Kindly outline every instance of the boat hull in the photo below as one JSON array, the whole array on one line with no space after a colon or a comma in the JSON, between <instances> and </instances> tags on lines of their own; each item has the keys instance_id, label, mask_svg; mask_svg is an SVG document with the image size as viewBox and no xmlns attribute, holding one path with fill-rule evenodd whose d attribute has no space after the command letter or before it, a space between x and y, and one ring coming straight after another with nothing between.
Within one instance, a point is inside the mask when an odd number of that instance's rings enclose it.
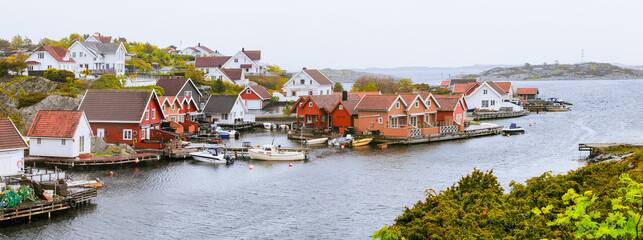
<instances>
[{"instance_id":1,"label":"boat hull","mask_svg":"<svg viewBox=\"0 0 643 240\"><path fill-rule=\"evenodd\" d=\"M503 133L508 134L524 134L524 132L525 132L523 128L517 128L513 129L503 129Z\"/></svg>"},{"instance_id":2,"label":"boat hull","mask_svg":"<svg viewBox=\"0 0 643 240\"><path fill-rule=\"evenodd\" d=\"M253 160L276 161L289 161L304 160L306 155L302 152L287 152L279 153L275 154L271 152L264 151L257 149L252 149L248 150L250 158Z\"/></svg>"},{"instance_id":3,"label":"boat hull","mask_svg":"<svg viewBox=\"0 0 643 240\"><path fill-rule=\"evenodd\" d=\"M212 163L216 163L223 164L227 163L227 160L223 157L219 157L198 152L199 153L190 153L193 159L198 161Z\"/></svg>"},{"instance_id":4,"label":"boat hull","mask_svg":"<svg viewBox=\"0 0 643 240\"><path fill-rule=\"evenodd\" d=\"M306 140L306 143L309 145L322 144L327 143L325 142L329 139L327 138L320 138L316 139L310 139Z\"/></svg>"},{"instance_id":5,"label":"boat hull","mask_svg":"<svg viewBox=\"0 0 643 240\"><path fill-rule=\"evenodd\" d=\"M351 144L352 147L364 146L369 144L372 140L372 138L368 138L364 139L354 140Z\"/></svg>"}]
</instances>

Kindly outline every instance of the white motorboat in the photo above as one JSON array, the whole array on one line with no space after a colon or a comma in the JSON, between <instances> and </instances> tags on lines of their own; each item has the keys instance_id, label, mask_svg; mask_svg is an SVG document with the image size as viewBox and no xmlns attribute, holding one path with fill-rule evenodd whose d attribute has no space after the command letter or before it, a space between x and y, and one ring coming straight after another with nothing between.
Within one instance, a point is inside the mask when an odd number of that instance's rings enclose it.
<instances>
[{"instance_id":1,"label":"white motorboat","mask_svg":"<svg viewBox=\"0 0 643 240\"><path fill-rule=\"evenodd\" d=\"M265 129L269 129L273 128L273 123L269 123L265 122L264 124L263 122L263 125Z\"/></svg>"},{"instance_id":2,"label":"white motorboat","mask_svg":"<svg viewBox=\"0 0 643 240\"><path fill-rule=\"evenodd\" d=\"M215 130L216 133L222 138L235 138L239 136L239 132L235 131L237 130L229 129L225 129L221 127L217 127Z\"/></svg>"},{"instance_id":3,"label":"white motorboat","mask_svg":"<svg viewBox=\"0 0 643 240\"><path fill-rule=\"evenodd\" d=\"M516 125L515 123L512 123L509 128L503 128L503 132L506 134L521 134L525 132L524 130L525 129L521 127Z\"/></svg>"},{"instance_id":4,"label":"white motorboat","mask_svg":"<svg viewBox=\"0 0 643 240\"><path fill-rule=\"evenodd\" d=\"M311 145L320 144L327 143L325 142L329 139L327 138L319 138L315 139L309 139L305 140L306 144Z\"/></svg>"},{"instance_id":5,"label":"white motorboat","mask_svg":"<svg viewBox=\"0 0 643 240\"><path fill-rule=\"evenodd\" d=\"M228 164L233 163L233 161L230 156L225 154L225 151L223 147L212 147L200 152L196 152L190 153L190 154L194 160L205 162L214 163L223 163Z\"/></svg>"},{"instance_id":6,"label":"white motorboat","mask_svg":"<svg viewBox=\"0 0 643 240\"><path fill-rule=\"evenodd\" d=\"M305 153L302 151L287 151L282 149L278 149L275 145L265 145L260 148L254 148L248 150L250 158L254 160L279 161L288 161L305 160Z\"/></svg>"},{"instance_id":7,"label":"white motorboat","mask_svg":"<svg viewBox=\"0 0 643 240\"><path fill-rule=\"evenodd\" d=\"M328 140L328 145L331 146L337 146L346 145L352 142L354 139L351 134L347 134L346 137L342 137L333 139L332 140Z\"/></svg>"}]
</instances>

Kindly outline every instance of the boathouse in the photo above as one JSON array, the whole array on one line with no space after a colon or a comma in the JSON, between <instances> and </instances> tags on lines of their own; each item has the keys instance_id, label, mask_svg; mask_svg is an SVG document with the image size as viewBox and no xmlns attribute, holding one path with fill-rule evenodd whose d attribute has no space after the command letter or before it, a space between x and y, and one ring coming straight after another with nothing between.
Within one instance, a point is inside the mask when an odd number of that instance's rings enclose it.
<instances>
[{"instance_id":1,"label":"boathouse","mask_svg":"<svg viewBox=\"0 0 643 240\"><path fill-rule=\"evenodd\" d=\"M163 96L180 97L192 97L199 107L201 109L200 103L206 99L202 99L203 95L198 89L191 79L187 78L162 78L158 80L156 85L161 87L165 90Z\"/></svg>"},{"instance_id":2,"label":"boathouse","mask_svg":"<svg viewBox=\"0 0 643 240\"><path fill-rule=\"evenodd\" d=\"M91 153L91 139L93 135L90 125L83 111L47 111L39 110L36 114L27 135L29 137L31 145L29 151L29 156L54 157L61 157L72 158L79 157L79 155Z\"/></svg>"},{"instance_id":3,"label":"boathouse","mask_svg":"<svg viewBox=\"0 0 643 240\"><path fill-rule=\"evenodd\" d=\"M8 176L21 174L23 172L24 162L24 150L28 148L29 146L13 123L9 118L0 118L0 176Z\"/></svg>"},{"instance_id":4,"label":"boathouse","mask_svg":"<svg viewBox=\"0 0 643 240\"><path fill-rule=\"evenodd\" d=\"M518 88L517 90L517 94L520 99L525 100L531 100L538 99L538 95L539 93L538 88Z\"/></svg>"},{"instance_id":5,"label":"boathouse","mask_svg":"<svg viewBox=\"0 0 643 240\"><path fill-rule=\"evenodd\" d=\"M464 125L466 121L467 109L466 103L462 95L435 95L435 99L436 99L440 106L438 109L438 125L442 127L445 126L457 125L459 131L464 130Z\"/></svg>"},{"instance_id":6,"label":"boathouse","mask_svg":"<svg viewBox=\"0 0 643 240\"><path fill-rule=\"evenodd\" d=\"M440 106L430 94L425 99L419 94L404 94L402 95L368 95L361 99L356 108L358 116L355 122L355 129L359 132L373 132L377 135L390 136L398 136L400 137L426 135L439 133L440 129L435 124L437 117L437 110ZM430 99L428 105L426 99Z\"/></svg>"},{"instance_id":7,"label":"boathouse","mask_svg":"<svg viewBox=\"0 0 643 240\"><path fill-rule=\"evenodd\" d=\"M332 127L332 117L330 114L335 106L345 97L346 101L355 101L360 99L359 95L354 94L338 95L332 94L334 95L321 95L301 96L294 104L295 107L291 108L290 112L304 118L304 126L315 128L318 130L328 129Z\"/></svg>"},{"instance_id":8,"label":"boathouse","mask_svg":"<svg viewBox=\"0 0 643 240\"><path fill-rule=\"evenodd\" d=\"M157 96L154 90L150 89L148 90L88 90L85 95L78 109L84 111L92 130L97 136L102 137L109 143L124 143L135 146L143 140L149 138L151 129L160 129L160 125L165 116Z\"/></svg>"},{"instance_id":9,"label":"boathouse","mask_svg":"<svg viewBox=\"0 0 643 240\"><path fill-rule=\"evenodd\" d=\"M332 110L329 116L329 124L335 129L339 130L341 134L345 128L352 127L354 126L354 122L357 117L357 112L355 108L359 102L359 100L343 100L338 102Z\"/></svg>"},{"instance_id":10,"label":"boathouse","mask_svg":"<svg viewBox=\"0 0 643 240\"><path fill-rule=\"evenodd\" d=\"M252 86L248 86L239 94L244 103L247 109L251 110L255 110L262 109L268 105L269 105L270 101L269 101L272 96L265 88L259 85Z\"/></svg>"}]
</instances>

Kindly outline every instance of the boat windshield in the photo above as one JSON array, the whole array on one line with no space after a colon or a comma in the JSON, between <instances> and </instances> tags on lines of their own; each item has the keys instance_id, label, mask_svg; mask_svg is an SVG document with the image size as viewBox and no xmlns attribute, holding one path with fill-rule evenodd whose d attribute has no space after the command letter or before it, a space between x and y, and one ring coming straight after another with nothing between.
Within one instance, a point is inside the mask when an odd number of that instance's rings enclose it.
<instances>
[{"instance_id":1,"label":"boat windshield","mask_svg":"<svg viewBox=\"0 0 643 240\"><path fill-rule=\"evenodd\" d=\"M220 155L225 153L223 148L210 148L212 149L208 149L208 153L209 152L214 155L217 156L215 155Z\"/></svg>"}]
</instances>

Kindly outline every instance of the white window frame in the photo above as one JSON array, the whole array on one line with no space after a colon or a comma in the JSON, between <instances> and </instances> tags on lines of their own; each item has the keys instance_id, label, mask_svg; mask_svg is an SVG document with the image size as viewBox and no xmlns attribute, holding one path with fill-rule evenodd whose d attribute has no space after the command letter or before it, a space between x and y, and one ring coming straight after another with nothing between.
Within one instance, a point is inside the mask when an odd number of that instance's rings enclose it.
<instances>
[{"instance_id":1,"label":"white window frame","mask_svg":"<svg viewBox=\"0 0 643 240\"><path fill-rule=\"evenodd\" d=\"M145 112L145 120L149 120L149 112L147 109Z\"/></svg>"},{"instance_id":2,"label":"white window frame","mask_svg":"<svg viewBox=\"0 0 643 240\"><path fill-rule=\"evenodd\" d=\"M481 100L481 107L489 107L489 100Z\"/></svg>"},{"instance_id":3,"label":"white window frame","mask_svg":"<svg viewBox=\"0 0 643 240\"><path fill-rule=\"evenodd\" d=\"M381 124L383 123L383 118L381 117L378 118L378 123Z\"/></svg>"},{"instance_id":4,"label":"white window frame","mask_svg":"<svg viewBox=\"0 0 643 240\"><path fill-rule=\"evenodd\" d=\"M431 105L431 100L430 99L426 101L426 104L429 108Z\"/></svg>"},{"instance_id":5,"label":"white window frame","mask_svg":"<svg viewBox=\"0 0 643 240\"><path fill-rule=\"evenodd\" d=\"M133 132L132 129L123 129L123 140L132 140L132 136Z\"/></svg>"},{"instance_id":6,"label":"white window frame","mask_svg":"<svg viewBox=\"0 0 643 240\"><path fill-rule=\"evenodd\" d=\"M66 139L61 139L61 145L64 145L62 146L66 145Z\"/></svg>"},{"instance_id":7,"label":"white window frame","mask_svg":"<svg viewBox=\"0 0 643 240\"><path fill-rule=\"evenodd\" d=\"M417 116L412 116L409 118L410 124L411 125L415 127L417 127Z\"/></svg>"},{"instance_id":8,"label":"white window frame","mask_svg":"<svg viewBox=\"0 0 643 240\"><path fill-rule=\"evenodd\" d=\"M308 105L311 109L313 107L313 103L311 102L310 101Z\"/></svg>"},{"instance_id":9,"label":"white window frame","mask_svg":"<svg viewBox=\"0 0 643 240\"><path fill-rule=\"evenodd\" d=\"M483 94L487 94L488 91L485 89L483 90Z\"/></svg>"},{"instance_id":10,"label":"white window frame","mask_svg":"<svg viewBox=\"0 0 643 240\"><path fill-rule=\"evenodd\" d=\"M228 120L229 114L227 113L222 113L221 116L222 120Z\"/></svg>"},{"instance_id":11,"label":"white window frame","mask_svg":"<svg viewBox=\"0 0 643 240\"><path fill-rule=\"evenodd\" d=\"M497 101L493 100L490 100L490 106L495 106L495 102Z\"/></svg>"},{"instance_id":12,"label":"white window frame","mask_svg":"<svg viewBox=\"0 0 643 240\"><path fill-rule=\"evenodd\" d=\"M343 110L343 105L340 104L338 107L339 110Z\"/></svg>"},{"instance_id":13,"label":"white window frame","mask_svg":"<svg viewBox=\"0 0 643 240\"><path fill-rule=\"evenodd\" d=\"M417 100L415 103L415 108L419 108L419 103Z\"/></svg>"},{"instance_id":14,"label":"white window frame","mask_svg":"<svg viewBox=\"0 0 643 240\"><path fill-rule=\"evenodd\" d=\"M326 122L326 116L321 116L321 120L319 121L323 122Z\"/></svg>"},{"instance_id":15,"label":"white window frame","mask_svg":"<svg viewBox=\"0 0 643 240\"><path fill-rule=\"evenodd\" d=\"M252 90L251 92L251 89L247 89L246 92L247 94L251 94Z\"/></svg>"},{"instance_id":16,"label":"white window frame","mask_svg":"<svg viewBox=\"0 0 643 240\"><path fill-rule=\"evenodd\" d=\"M152 117L150 118L155 119L156 119L155 114L156 116L156 110L154 109L152 109Z\"/></svg>"},{"instance_id":17,"label":"white window frame","mask_svg":"<svg viewBox=\"0 0 643 240\"><path fill-rule=\"evenodd\" d=\"M190 91L185 91L184 93L185 97L191 97L192 96L192 92Z\"/></svg>"},{"instance_id":18,"label":"white window frame","mask_svg":"<svg viewBox=\"0 0 643 240\"><path fill-rule=\"evenodd\" d=\"M41 144L41 140L43 140L41 138L37 138L37 144L41 145L39 144Z\"/></svg>"},{"instance_id":19,"label":"white window frame","mask_svg":"<svg viewBox=\"0 0 643 240\"><path fill-rule=\"evenodd\" d=\"M312 116L310 115L308 115L306 120L308 120L305 122L309 123L312 123Z\"/></svg>"},{"instance_id":20,"label":"white window frame","mask_svg":"<svg viewBox=\"0 0 643 240\"><path fill-rule=\"evenodd\" d=\"M141 137L142 141L144 139L146 139L146 129L142 129L141 133Z\"/></svg>"},{"instance_id":21,"label":"white window frame","mask_svg":"<svg viewBox=\"0 0 643 240\"><path fill-rule=\"evenodd\" d=\"M397 110L398 109L400 108L400 102L396 102L395 105Z\"/></svg>"},{"instance_id":22,"label":"white window frame","mask_svg":"<svg viewBox=\"0 0 643 240\"><path fill-rule=\"evenodd\" d=\"M84 136L79 136L79 152L84 152L85 147L84 142Z\"/></svg>"}]
</instances>

